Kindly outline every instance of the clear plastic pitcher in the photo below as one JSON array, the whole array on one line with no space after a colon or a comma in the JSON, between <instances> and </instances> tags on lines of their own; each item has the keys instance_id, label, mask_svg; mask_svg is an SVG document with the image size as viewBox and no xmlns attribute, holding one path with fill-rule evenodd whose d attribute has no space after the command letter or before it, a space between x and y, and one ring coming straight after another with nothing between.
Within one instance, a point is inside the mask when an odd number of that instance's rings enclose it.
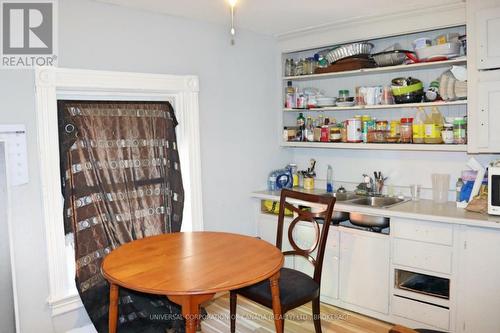
<instances>
[{"instance_id":1,"label":"clear plastic pitcher","mask_svg":"<svg viewBox=\"0 0 500 333\"><path fill-rule=\"evenodd\" d=\"M444 203L448 201L448 195L450 184L450 174L431 174L432 182L432 186L433 198L434 202L439 203Z\"/></svg>"}]
</instances>

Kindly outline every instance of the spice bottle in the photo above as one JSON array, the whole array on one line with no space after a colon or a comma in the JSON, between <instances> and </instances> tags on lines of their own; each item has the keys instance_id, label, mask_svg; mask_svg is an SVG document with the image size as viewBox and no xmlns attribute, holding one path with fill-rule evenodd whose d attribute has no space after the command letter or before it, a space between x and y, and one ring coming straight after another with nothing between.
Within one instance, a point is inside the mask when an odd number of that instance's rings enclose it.
<instances>
[{"instance_id":1,"label":"spice bottle","mask_svg":"<svg viewBox=\"0 0 500 333\"><path fill-rule=\"evenodd\" d=\"M303 115L303 113L299 113L299 115L297 119L298 135L299 141L305 141L305 119Z\"/></svg>"}]
</instances>

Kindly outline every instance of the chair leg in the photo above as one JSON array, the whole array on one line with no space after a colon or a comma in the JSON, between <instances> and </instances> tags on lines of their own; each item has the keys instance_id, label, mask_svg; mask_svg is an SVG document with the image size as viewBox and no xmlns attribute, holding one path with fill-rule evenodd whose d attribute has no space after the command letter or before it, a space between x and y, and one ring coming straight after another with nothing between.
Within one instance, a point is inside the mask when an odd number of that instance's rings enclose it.
<instances>
[{"instance_id":1,"label":"chair leg","mask_svg":"<svg viewBox=\"0 0 500 333\"><path fill-rule=\"evenodd\" d=\"M313 320L316 333L321 333L322 331L321 327L320 310L320 298L318 297L312 301Z\"/></svg>"},{"instance_id":2,"label":"chair leg","mask_svg":"<svg viewBox=\"0 0 500 333\"><path fill-rule=\"evenodd\" d=\"M237 300L237 293L232 291L230 293L230 331L231 333L235 333L236 314Z\"/></svg>"}]
</instances>

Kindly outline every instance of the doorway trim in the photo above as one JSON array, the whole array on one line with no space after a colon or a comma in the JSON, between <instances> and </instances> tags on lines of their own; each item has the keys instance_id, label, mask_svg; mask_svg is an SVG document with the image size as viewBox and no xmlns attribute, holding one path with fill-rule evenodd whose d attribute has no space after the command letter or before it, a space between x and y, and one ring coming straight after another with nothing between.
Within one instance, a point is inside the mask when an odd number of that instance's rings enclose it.
<instances>
[{"instance_id":1,"label":"doorway trim","mask_svg":"<svg viewBox=\"0 0 500 333\"><path fill-rule=\"evenodd\" d=\"M58 96L70 94L100 96L104 99L135 96L139 99L145 99L175 101L173 106L179 123L177 130L178 141L182 140L187 148L180 155L186 200L185 215L191 218L192 230L203 230L202 194L198 96L199 92L199 81L197 76L189 75L184 76L156 74L101 71L47 67L40 67L35 70L36 110L36 117L42 192L42 214L46 235L47 256L49 269L49 294L48 303L52 310L52 315L58 315L81 307L81 302L78 295L68 281L66 264L63 213L63 205L59 167L59 142L58 133L57 102Z\"/></svg>"}]
</instances>

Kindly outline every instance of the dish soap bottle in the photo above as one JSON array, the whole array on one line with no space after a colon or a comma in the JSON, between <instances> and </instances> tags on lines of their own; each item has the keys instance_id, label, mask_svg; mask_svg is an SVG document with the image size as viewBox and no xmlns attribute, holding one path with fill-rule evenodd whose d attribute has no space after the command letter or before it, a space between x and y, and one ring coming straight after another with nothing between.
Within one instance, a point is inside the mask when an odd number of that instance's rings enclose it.
<instances>
[{"instance_id":1,"label":"dish soap bottle","mask_svg":"<svg viewBox=\"0 0 500 333\"><path fill-rule=\"evenodd\" d=\"M427 115L423 107L419 107L412 125L413 135L413 143L420 144L424 143L425 131L425 121L427 117Z\"/></svg>"},{"instance_id":2,"label":"dish soap bottle","mask_svg":"<svg viewBox=\"0 0 500 333\"><path fill-rule=\"evenodd\" d=\"M327 193L333 193L334 188L333 183L333 169L331 165L328 165L327 170L327 176L326 187Z\"/></svg>"},{"instance_id":3,"label":"dish soap bottle","mask_svg":"<svg viewBox=\"0 0 500 333\"><path fill-rule=\"evenodd\" d=\"M439 144L443 142L441 133L443 126L443 117L438 108L434 106L430 115L427 116L425 123L425 132L424 143L429 144Z\"/></svg>"}]
</instances>

